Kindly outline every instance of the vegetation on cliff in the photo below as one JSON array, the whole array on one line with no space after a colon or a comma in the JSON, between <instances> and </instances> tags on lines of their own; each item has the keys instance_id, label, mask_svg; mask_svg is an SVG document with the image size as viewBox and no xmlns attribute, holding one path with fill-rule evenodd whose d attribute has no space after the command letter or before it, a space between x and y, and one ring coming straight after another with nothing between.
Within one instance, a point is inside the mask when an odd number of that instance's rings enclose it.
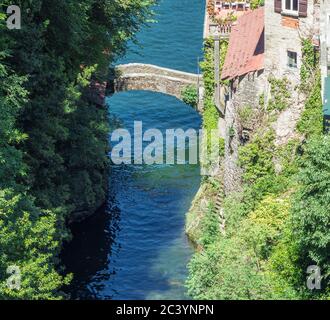
<instances>
[{"instance_id":1,"label":"vegetation on cliff","mask_svg":"<svg viewBox=\"0 0 330 320\"><path fill-rule=\"evenodd\" d=\"M304 65L301 72L302 87L307 88L304 111L297 125L297 131L300 135L299 139L293 139L283 146L276 146L275 141L275 133L271 125L277 115L288 107L287 79L269 79L272 90L272 96L258 129L251 136L248 143L239 148L240 165L243 170L243 191L229 196L224 200L223 207L226 220L226 234L220 232L218 217L208 211L203 216L201 225L208 225L197 240L199 248L189 265L189 277L187 284L190 295L197 299L329 299L330 295L330 223L329 208L330 186L329 171L330 151L330 140L328 135L322 135L322 102L319 70L310 39L303 40ZM319 266L322 277L320 290L310 290L307 285L308 270L309 266ZM211 197L209 207L215 206Z\"/></svg>"},{"instance_id":2,"label":"vegetation on cliff","mask_svg":"<svg viewBox=\"0 0 330 320\"><path fill-rule=\"evenodd\" d=\"M62 299L59 289L70 280L70 276L63 276L58 266L58 256L63 240L70 238L64 222L74 213L92 212L104 202L107 185L108 153L108 131L107 110L96 105L87 98L90 80L105 81L109 63L125 52L127 40L132 39L142 24L146 22L150 14L150 5L155 1L123 0L102 1L90 0L73 0L67 1L38 0L20 2L22 17L22 30L7 30L4 13L0 15L0 209L0 299ZM11 2L4 0L1 5L3 13ZM19 283L20 289L14 286Z\"/></svg>"}]
</instances>

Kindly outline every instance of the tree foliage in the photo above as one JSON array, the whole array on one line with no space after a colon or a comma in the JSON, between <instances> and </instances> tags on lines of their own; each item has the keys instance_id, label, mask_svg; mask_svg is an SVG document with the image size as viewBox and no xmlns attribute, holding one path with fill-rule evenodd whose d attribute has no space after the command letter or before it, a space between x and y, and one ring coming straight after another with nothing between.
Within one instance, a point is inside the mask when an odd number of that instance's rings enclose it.
<instances>
[{"instance_id":1,"label":"tree foliage","mask_svg":"<svg viewBox=\"0 0 330 320\"><path fill-rule=\"evenodd\" d=\"M85 214L94 210L104 202L107 185L108 153L108 129L107 110L97 105L87 97L91 80L102 81L107 80L108 66L125 52L127 40L132 39L141 26L148 21L153 0L140 1L136 0L37 0L33 1L18 1L22 14L22 30L7 30L5 23L6 15L0 14L0 225L0 299L62 299L59 289L70 280L70 276L61 276L58 257L63 241L70 237L64 222L74 214ZM21 290L11 290L6 283L10 275L6 273L10 266L19 267L21 274ZM1 6L4 11L11 1L3 0Z\"/></svg>"},{"instance_id":2,"label":"tree foliage","mask_svg":"<svg viewBox=\"0 0 330 320\"><path fill-rule=\"evenodd\" d=\"M301 168L298 177L300 187L297 192L294 199L293 211L294 231L299 241L300 251L300 257L302 261L303 268L314 264L319 266L324 277L323 283L325 287L329 286L330 270L330 172L330 135L316 138L310 141L305 148L305 155L301 161Z\"/></svg>"}]
</instances>

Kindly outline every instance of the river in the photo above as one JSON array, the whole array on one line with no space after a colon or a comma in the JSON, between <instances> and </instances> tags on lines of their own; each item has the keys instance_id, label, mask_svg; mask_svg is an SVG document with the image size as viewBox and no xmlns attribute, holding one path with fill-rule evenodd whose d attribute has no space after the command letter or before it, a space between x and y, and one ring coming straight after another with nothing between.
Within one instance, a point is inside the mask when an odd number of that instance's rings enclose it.
<instances>
[{"instance_id":1,"label":"river","mask_svg":"<svg viewBox=\"0 0 330 320\"><path fill-rule=\"evenodd\" d=\"M64 260L67 272L73 272L75 276L69 290L73 299L116 299L120 300L135 299L188 299L184 285L187 274L187 264L194 250L184 234L185 216L200 185L200 169L198 165L169 165L138 166L132 165L111 167L109 198L105 209L83 222L72 226L73 240L65 249ZM202 38L205 0L161 0L154 9L156 22L145 28L138 34L139 46L130 44L127 56L117 63L141 62L196 73L198 57L202 57ZM109 108L112 128L121 127L132 131L134 121L142 121L144 130L155 128L163 132L167 129L178 128L186 129L191 128L198 130L201 125L201 118L195 110L173 97L157 93L136 91L117 94L106 100Z\"/></svg>"}]
</instances>

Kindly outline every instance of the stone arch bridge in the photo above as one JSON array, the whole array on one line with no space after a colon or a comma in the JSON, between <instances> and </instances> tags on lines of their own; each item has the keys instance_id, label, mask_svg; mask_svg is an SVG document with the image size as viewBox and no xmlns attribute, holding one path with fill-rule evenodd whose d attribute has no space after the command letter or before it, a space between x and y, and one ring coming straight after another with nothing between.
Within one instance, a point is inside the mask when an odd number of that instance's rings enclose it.
<instances>
[{"instance_id":1,"label":"stone arch bridge","mask_svg":"<svg viewBox=\"0 0 330 320\"><path fill-rule=\"evenodd\" d=\"M196 87L198 94L198 110L201 111L203 106L203 101L204 91L202 75L194 74L166 68L160 67L154 65L137 63L132 63L130 64L118 65L115 69L108 85L109 94L113 94L118 92L136 90L144 90L162 93L173 96L183 101L182 93L188 86L192 86Z\"/></svg>"}]
</instances>

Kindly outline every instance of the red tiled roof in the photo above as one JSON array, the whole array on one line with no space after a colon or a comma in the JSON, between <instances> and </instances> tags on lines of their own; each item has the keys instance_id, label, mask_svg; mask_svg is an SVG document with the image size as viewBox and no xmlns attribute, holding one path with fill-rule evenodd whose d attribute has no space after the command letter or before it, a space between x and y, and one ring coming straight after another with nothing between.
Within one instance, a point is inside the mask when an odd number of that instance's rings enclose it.
<instances>
[{"instance_id":1,"label":"red tiled roof","mask_svg":"<svg viewBox=\"0 0 330 320\"><path fill-rule=\"evenodd\" d=\"M264 7L252 11L242 16L238 19L237 23L232 29L230 37L229 46L224 65L221 77L223 79L231 79L248 73L254 71L262 70L264 67Z\"/></svg>"}]
</instances>

